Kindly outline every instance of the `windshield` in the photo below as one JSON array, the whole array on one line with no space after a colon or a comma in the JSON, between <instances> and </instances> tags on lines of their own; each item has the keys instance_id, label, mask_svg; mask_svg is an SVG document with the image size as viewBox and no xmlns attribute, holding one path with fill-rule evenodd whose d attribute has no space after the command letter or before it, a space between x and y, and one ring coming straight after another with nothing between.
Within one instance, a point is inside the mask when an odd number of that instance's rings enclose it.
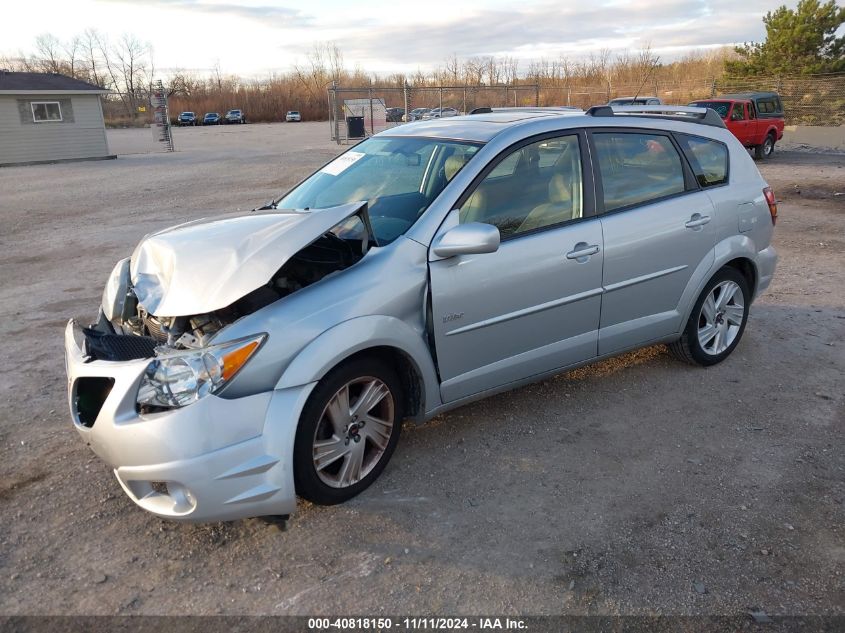
<instances>
[{"instance_id":1,"label":"windshield","mask_svg":"<svg viewBox=\"0 0 845 633\"><path fill-rule=\"evenodd\" d=\"M692 106L708 108L715 110L721 118L725 119L728 115L728 112L730 108L730 102L720 101L699 101L689 104Z\"/></svg>"},{"instance_id":2,"label":"windshield","mask_svg":"<svg viewBox=\"0 0 845 633\"><path fill-rule=\"evenodd\" d=\"M276 208L293 209L321 209L358 201L367 201L371 224L379 245L387 244L406 232L426 210L447 184L480 148L479 144L439 139L398 137L375 137L364 141L334 160L304 181L275 204Z\"/></svg>"}]
</instances>

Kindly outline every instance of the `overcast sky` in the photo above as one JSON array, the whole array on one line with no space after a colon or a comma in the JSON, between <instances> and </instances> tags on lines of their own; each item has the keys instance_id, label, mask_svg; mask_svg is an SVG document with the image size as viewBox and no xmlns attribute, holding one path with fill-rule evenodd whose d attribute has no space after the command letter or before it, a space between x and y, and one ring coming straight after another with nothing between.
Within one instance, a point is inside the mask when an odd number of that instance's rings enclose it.
<instances>
[{"instance_id":1,"label":"overcast sky","mask_svg":"<svg viewBox=\"0 0 845 633\"><path fill-rule=\"evenodd\" d=\"M341 49L347 66L359 65L368 72L414 71L440 65L453 53L459 56L510 55L520 59L523 72L531 59L564 55L577 57L606 48L616 51L639 48L648 43L666 61L688 50L763 39L762 15L783 3L773 0L654 0L635 2L620 0L581 0L577 2L534 0L168 0L39 0L38 4L13 3L5 9L0 20L0 53L30 52L36 36L47 31L65 40L91 26L114 38L127 31L152 44L158 69L208 70L218 62L223 72L254 76L287 69L303 60L315 42L335 41Z\"/></svg>"}]
</instances>

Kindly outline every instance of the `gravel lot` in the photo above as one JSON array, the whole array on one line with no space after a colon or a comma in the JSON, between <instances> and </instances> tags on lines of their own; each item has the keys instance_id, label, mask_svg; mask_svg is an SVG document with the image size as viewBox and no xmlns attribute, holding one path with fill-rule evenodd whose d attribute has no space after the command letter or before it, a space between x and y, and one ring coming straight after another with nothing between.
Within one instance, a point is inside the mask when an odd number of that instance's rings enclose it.
<instances>
[{"instance_id":1,"label":"gravel lot","mask_svg":"<svg viewBox=\"0 0 845 633\"><path fill-rule=\"evenodd\" d=\"M757 608L771 614L845 614L845 455L843 451L845 340L845 194L845 156L782 151L760 167L782 200L775 242L782 258L772 288L754 306L744 339L729 361L707 371L673 362L663 347L648 348L454 411L420 427L407 427L392 462L373 488L344 506L322 508L303 503L285 530L261 520L199 526L162 522L133 506L107 468L78 439L67 414L61 333L68 317L92 318L112 264L153 229L225 210L252 208L287 188L339 151L327 138L328 124L307 123L176 129L177 154L130 154L151 148L150 130L110 131L112 150L129 154L110 161L0 169L0 324L5 358L0 390L0 614L402 614L742 614Z\"/></svg>"}]
</instances>

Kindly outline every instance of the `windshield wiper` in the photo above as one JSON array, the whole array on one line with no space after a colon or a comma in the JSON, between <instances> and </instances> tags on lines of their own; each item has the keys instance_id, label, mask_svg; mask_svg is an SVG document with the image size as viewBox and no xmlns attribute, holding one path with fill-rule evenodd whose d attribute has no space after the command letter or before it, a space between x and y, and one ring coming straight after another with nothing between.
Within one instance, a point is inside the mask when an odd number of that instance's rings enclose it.
<instances>
[{"instance_id":1,"label":"windshield wiper","mask_svg":"<svg viewBox=\"0 0 845 633\"><path fill-rule=\"evenodd\" d=\"M256 208L252 209L252 212L258 211L269 210L276 210L278 203L281 199L280 197L278 200L272 200L264 205Z\"/></svg>"}]
</instances>

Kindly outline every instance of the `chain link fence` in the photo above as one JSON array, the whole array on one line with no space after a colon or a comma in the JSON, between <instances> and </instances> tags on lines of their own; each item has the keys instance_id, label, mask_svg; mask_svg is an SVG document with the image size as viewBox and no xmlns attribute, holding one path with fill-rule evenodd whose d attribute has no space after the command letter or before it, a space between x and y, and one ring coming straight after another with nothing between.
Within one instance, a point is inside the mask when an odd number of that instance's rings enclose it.
<instances>
[{"instance_id":1,"label":"chain link fence","mask_svg":"<svg viewBox=\"0 0 845 633\"><path fill-rule=\"evenodd\" d=\"M534 83L496 86L434 86L416 87L408 85L401 88L353 87L329 86L327 93L331 139L340 144L352 142L406 122L428 118L449 117L467 113L478 107L515 107L540 105L540 87Z\"/></svg>"},{"instance_id":2,"label":"chain link fence","mask_svg":"<svg viewBox=\"0 0 845 633\"><path fill-rule=\"evenodd\" d=\"M521 84L497 86L436 86L393 88L364 87L360 88L330 87L328 91L329 119L332 139L340 144L361 138L410 120L467 113L478 107L572 106L584 109L621 97L656 96L666 103L683 105L693 101L731 93L766 91L776 92L781 96L787 125L834 126L845 125L845 73L796 77L723 77L670 81L654 79L644 83L590 85L566 80L556 84Z\"/></svg>"},{"instance_id":3,"label":"chain link fence","mask_svg":"<svg viewBox=\"0 0 845 633\"><path fill-rule=\"evenodd\" d=\"M710 96L739 92L766 91L778 92L784 107L786 123L792 125L836 126L845 125L845 73L824 75L812 75L803 77L781 78L721 78L714 82L714 91Z\"/></svg>"},{"instance_id":4,"label":"chain link fence","mask_svg":"<svg viewBox=\"0 0 845 633\"><path fill-rule=\"evenodd\" d=\"M671 82L654 80L646 83L587 85L575 83L553 86L542 86L540 90L540 105L560 105L573 106L585 109L591 106L606 103L613 98L639 96L656 96L665 103L683 105L692 101L719 96L725 94L764 91L777 92L780 96L784 107L786 123L792 125L838 126L845 124L845 73L799 77L711 78L692 80L682 80Z\"/></svg>"}]
</instances>

